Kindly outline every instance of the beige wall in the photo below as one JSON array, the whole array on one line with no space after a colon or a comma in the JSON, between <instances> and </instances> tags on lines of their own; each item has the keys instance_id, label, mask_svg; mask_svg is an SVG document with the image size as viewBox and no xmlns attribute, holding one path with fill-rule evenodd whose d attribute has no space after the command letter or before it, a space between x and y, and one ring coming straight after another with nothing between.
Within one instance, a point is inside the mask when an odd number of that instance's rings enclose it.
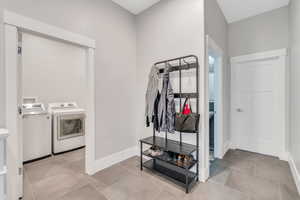
<instances>
[{"instance_id":1,"label":"beige wall","mask_svg":"<svg viewBox=\"0 0 300 200\"><path fill-rule=\"evenodd\" d=\"M205 0L205 29L206 35L209 35L217 44L223 51L224 55L223 62L223 69L224 74L223 74L224 104L224 145L229 142L230 136L229 127L230 129L230 120L229 122L230 114L230 67L228 63L228 24L216 0Z\"/></svg>"},{"instance_id":2,"label":"beige wall","mask_svg":"<svg viewBox=\"0 0 300 200\"><path fill-rule=\"evenodd\" d=\"M4 0L4 8L17 13L77 33L96 39L96 69L95 73L96 85L96 158L98 159L103 157L126 149L135 145L135 122L134 118L135 100L135 91L136 49L136 39L135 16L116 5L109 0L77 0L67 1L55 0L47 1L25 0ZM0 87L0 105L0 112L5 96L3 92ZM4 84L3 77L0 77L0 86ZM2 119L4 115L1 111L0 115ZM3 71L3 64L0 68Z\"/></svg>"},{"instance_id":3,"label":"beige wall","mask_svg":"<svg viewBox=\"0 0 300 200\"><path fill-rule=\"evenodd\" d=\"M300 0L291 0L290 9L290 55L291 59L290 61L291 73L290 81L291 79L290 85L291 89L290 92L291 96L290 101L290 116L291 124L290 147L290 151L291 155L295 162L295 163L299 173L300 169L300 128L300 103L299 105L300 99L300 62Z\"/></svg>"},{"instance_id":4,"label":"beige wall","mask_svg":"<svg viewBox=\"0 0 300 200\"><path fill-rule=\"evenodd\" d=\"M228 36L229 54L231 56L236 56L277 49L286 48L288 47L288 33L289 35L288 26L288 7L283 7L260 15L236 22L229 24L229 32Z\"/></svg>"}]
</instances>

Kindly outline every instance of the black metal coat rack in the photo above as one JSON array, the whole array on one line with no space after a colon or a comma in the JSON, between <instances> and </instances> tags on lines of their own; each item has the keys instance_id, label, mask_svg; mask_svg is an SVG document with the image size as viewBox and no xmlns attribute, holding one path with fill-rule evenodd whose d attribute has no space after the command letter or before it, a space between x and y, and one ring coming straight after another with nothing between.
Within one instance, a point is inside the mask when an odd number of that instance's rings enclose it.
<instances>
[{"instance_id":1,"label":"black metal coat rack","mask_svg":"<svg viewBox=\"0 0 300 200\"><path fill-rule=\"evenodd\" d=\"M187 194L191 188L199 179L199 129L193 133L196 135L196 145L185 143L182 140L183 134L192 134L190 133L179 133L180 137L179 141L172 140L168 139L168 131L165 132L165 138L156 136L156 132L153 126L153 136L145 138L140 140L140 166L142 171L144 167L159 173L177 184L183 186L186 190ZM162 61L155 63L155 66L160 66L164 64L164 68L160 68L159 73L165 73L165 66L168 66L168 73L179 72L179 93L174 93L174 98L179 99L180 105L180 111L182 106L182 99L189 97L189 98L196 99L196 113L199 114L199 65L198 56L191 55L168 60ZM180 165L176 162L163 155L159 156L152 156L147 153L143 151L143 144L154 146L158 147L167 153L172 153L180 155L188 156L192 156L194 158L190 163L184 165ZM196 69L196 91L192 93L184 93L182 90L182 71L189 70L192 69ZM151 159L143 163L143 156L151 157ZM190 170L196 165L196 173Z\"/></svg>"}]
</instances>

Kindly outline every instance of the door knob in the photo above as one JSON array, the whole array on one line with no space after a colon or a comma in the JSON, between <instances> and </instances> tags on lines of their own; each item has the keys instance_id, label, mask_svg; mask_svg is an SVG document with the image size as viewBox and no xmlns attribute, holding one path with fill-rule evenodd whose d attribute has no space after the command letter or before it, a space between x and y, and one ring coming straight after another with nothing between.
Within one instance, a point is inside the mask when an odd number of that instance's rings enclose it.
<instances>
[{"instance_id":1,"label":"door knob","mask_svg":"<svg viewBox=\"0 0 300 200\"><path fill-rule=\"evenodd\" d=\"M244 111L240 108L236 109L237 112L242 112Z\"/></svg>"}]
</instances>

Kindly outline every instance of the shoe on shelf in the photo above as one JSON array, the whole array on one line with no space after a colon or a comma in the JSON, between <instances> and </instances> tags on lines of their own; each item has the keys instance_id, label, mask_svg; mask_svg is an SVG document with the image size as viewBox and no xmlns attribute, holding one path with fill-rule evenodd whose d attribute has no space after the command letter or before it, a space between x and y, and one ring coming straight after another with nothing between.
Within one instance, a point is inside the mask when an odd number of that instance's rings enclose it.
<instances>
[{"instance_id":1,"label":"shoe on shelf","mask_svg":"<svg viewBox=\"0 0 300 200\"><path fill-rule=\"evenodd\" d=\"M160 148L158 147L152 146L154 147L149 148L151 149L146 150L146 153L149 155L154 156L152 157L160 156L164 154L164 151L160 150Z\"/></svg>"}]
</instances>

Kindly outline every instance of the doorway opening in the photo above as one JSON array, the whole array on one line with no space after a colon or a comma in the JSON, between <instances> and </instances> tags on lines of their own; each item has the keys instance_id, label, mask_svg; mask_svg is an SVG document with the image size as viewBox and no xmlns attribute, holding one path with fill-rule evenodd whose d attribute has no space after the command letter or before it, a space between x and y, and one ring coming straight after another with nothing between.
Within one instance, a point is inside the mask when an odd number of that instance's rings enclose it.
<instances>
[{"instance_id":1,"label":"doorway opening","mask_svg":"<svg viewBox=\"0 0 300 200\"><path fill-rule=\"evenodd\" d=\"M39 182L48 180L47 172L54 168L69 169L65 172L59 172L67 177L69 173L76 177L85 173L85 138L86 134L85 127L87 97L84 94L86 90L87 52L85 48L75 45L30 33L18 31L18 48L19 66L18 70L19 78L19 97L20 115L19 128L21 140L21 154L23 165L23 198L35 198L34 194L39 194L35 185ZM42 176L36 176L36 173L46 174ZM32 196L28 196L28 191L32 193ZM53 176L54 180L58 177Z\"/></svg>"},{"instance_id":2,"label":"doorway opening","mask_svg":"<svg viewBox=\"0 0 300 200\"><path fill-rule=\"evenodd\" d=\"M287 113L286 104L287 92L286 87L287 69L286 65L287 55L287 49L280 49L276 50L255 53L231 58L231 144L233 148L260 154L278 157L282 160L288 160L288 155L286 152L286 117Z\"/></svg>"},{"instance_id":3,"label":"doorway opening","mask_svg":"<svg viewBox=\"0 0 300 200\"><path fill-rule=\"evenodd\" d=\"M217 112L216 101L216 91L217 87L216 82L216 67L217 63L216 62L217 58L212 54L210 52L208 57L209 63L209 151L210 161L213 161L215 158L215 145L217 144L215 140L218 136L217 133L215 116Z\"/></svg>"},{"instance_id":4,"label":"doorway opening","mask_svg":"<svg viewBox=\"0 0 300 200\"><path fill-rule=\"evenodd\" d=\"M209 121L209 132L208 130L209 137L208 150L209 154L209 158L208 158L210 162L214 161L217 157L219 159L223 158L224 153L223 142L223 52L221 48L207 35L207 60L208 94L208 105Z\"/></svg>"},{"instance_id":5,"label":"doorway opening","mask_svg":"<svg viewBox=\"0 0 300 200\"><path fill-rule=\"evenodd\" d=\"M83 173L93 174L93 164L95 160L94 151L95 132L94 85L94 61L95 41L90 39L50 25L6 11L4 12L5 50L6 90L6 109L7 128L13 133L7 143L10 150L7 157L7 165L10 170L7 175L7 189L8 199L18 199L23 197L23 183L24 173L23 166L24 158L29 162L35 159L32 157L24 157L24 151L23 147L24 139L28 140L30 138L24 138L23 133L24 129L33 127L37 130L27 132L31 133L36 132L44 133L51 136L46 138L39 135L31 140L27 141L30 148L36 147L32 143L39 144L43 152L38 151L39 155L33 156L40 158L40 155L48 155L53 153L53 143L49 145L49 140L57 139L57 142L65 142L68 138L69 143L59 144L57 149L58 153L63 152L68 150L58 148L68 146L68 149L73 150L74 141L72 139L85 133L83 144L77 147L86 146L84 150L73 156L68 158L80 157L83 168ZM81 84L84 91L77 95L84 98L85 105L78 103L86 112L84 124L80 109L76 109L76 113L65 113L70 115L60 116L58 112L55 112L59 126L56 128L58 136L66 136L64 137L53 137L52 131L48 122L55 117L45 107L49 107L50 102L71 102L71 99L54 99L46 101L44 96L50 94L49 86L51 87L57 83L68 79L73 70L62 71L62 69L58 69L58 73L46 73L50 71L45 70L44 77L34 69L23 74L24 66L30 67L34 66L43 67L47 64L57 65L57 58L61 56L66 57L65 53L68 52L65 48L71 48L71 46L82 50L80 57L82 62L80 64L84 70L84 74L78 73L83 81ZM39 93L44 95L37 95L29 93L24 96L24 79L26 75L30 78L34 79L61 78L58 82L54 81L50 84L44 83L43 87L38 83L30 83L26 89L40 89ZM51 48L40 47L35 49L35 51L27 51L32 43L29 38L36 37L49 42ZM51 169L59 169L48 162L43 165L46 169L44 173L37 172L34 167L30 170L40 175L40 177L32 176L34 181L51 173ZM31 108L32 112L28 112L25 120L23 111L29 111L31 107L23 107L23 103L33 103L37 101L45 102L43 106L38 103L32 104ZM67 66L74 69L75 65L71 63L63 63L59 66ZM47 145L42 145L35 141L39 138L47 142ZM74 83L66 83L70 86L60 94L63 94L72 88ZM68 57L71 62L79 58L73 54ZM24 48L23 34L27 34L26 47ZM53 47L50 43L56 43L62 45L57 49ZM41 59L46 53L51 61ZM59 91L64 85L55 86L55 91ZM34 45L41 45L41 41L36 41ZM23 56L24 52L29 59L25 60ZM60 163L65 164L65 159L61 159ZM38 121L42 126L36 126ZM71 170L72 166L65 166ZM60 48L63 51L57 52ZM26 119L26 126L24 122Z\"/></svg>"}]
</instances>

